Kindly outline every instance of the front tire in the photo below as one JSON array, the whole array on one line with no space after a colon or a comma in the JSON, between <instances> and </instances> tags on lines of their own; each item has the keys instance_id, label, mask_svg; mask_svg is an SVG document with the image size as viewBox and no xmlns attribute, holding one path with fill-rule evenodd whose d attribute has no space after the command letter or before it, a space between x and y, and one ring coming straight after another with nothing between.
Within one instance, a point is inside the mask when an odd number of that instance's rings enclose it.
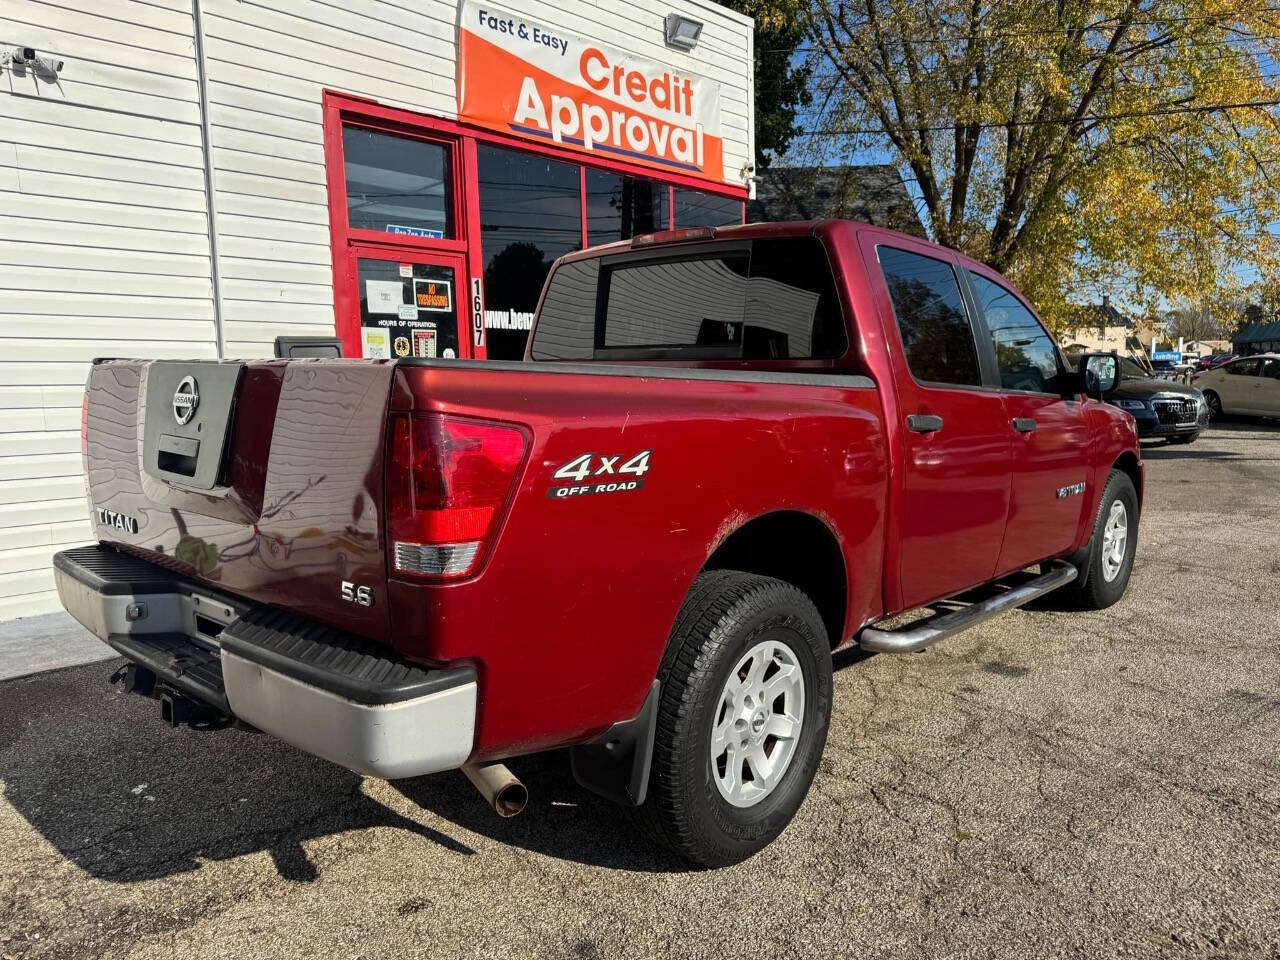
<instances>
[{"instance_id":1,"label":"front tire","mask_svg":"<svg viewBox=\"0 0 1280 960\"><path fill-rule=\"evenodd\" d=\"M1223 410L1221 400L1218 394L1212 390L1206 390L1204 394L1211 420L1220 420L1223 415Z\"/></svg>"},{"instance_id":2,"label":"front tire","mask_svg":"<svg viewBox=\"0 0 1280 960\"><path fill-rule=\"evenodd\" d=\"M697 577L679 613L660 672L661 694L647 800L639 812L641 822L657 840L683 858L705 866L722 866L745 860L775 839L790 823L807 794L825 745L830 715L832 683L830 647L823 621L811 600L797 588L780 580L734 571L708 571Z\"/></svg>"},{"instance_id":3,"label":"front tire","mask_svg":"<svg viewBox=\"0 0 1280 960\"><path fill-rule=\"evenodd\" d=\"M1112 470L1103 491L1090 544L1088 565L1075 587L1076 598L1082 608L1098 610L1111 606L1123 596L1131 575L1137 542L1139 514L1136 490L1128 475L1118 470Z\"/></svg>"}]
</instances>

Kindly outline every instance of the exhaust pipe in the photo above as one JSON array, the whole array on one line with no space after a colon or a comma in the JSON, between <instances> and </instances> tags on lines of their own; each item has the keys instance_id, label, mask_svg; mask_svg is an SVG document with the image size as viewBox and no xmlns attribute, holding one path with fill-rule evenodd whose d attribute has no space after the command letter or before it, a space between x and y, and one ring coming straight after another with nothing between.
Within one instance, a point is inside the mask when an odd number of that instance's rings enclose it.
<instances>
[{"instance_id":1,"label":"exhaust pipe","mask_svg":"<svg viewBox=\"0 0 1280 960\"><path fill-rule=\"evenodd\" d=\"M462 771L500 817L507 818L514 817L524 810L528 800L528 791L521 781L502 763L471 764L462 765Z\"/></svg>"}]
</instances>

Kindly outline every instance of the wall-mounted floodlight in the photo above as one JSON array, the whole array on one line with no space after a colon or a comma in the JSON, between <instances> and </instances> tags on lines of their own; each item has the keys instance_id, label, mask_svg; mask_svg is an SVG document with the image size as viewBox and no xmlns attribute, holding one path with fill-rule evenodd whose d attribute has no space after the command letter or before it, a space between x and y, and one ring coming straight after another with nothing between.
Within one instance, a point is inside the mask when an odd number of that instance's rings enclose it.
<instances>
[{"instance_id":1,"label":"wall-mounted floodlight","mask_svg":"<svg viewBox=\"0 0 1280 960\"><path fill-rule=\"evenodd\" d=\"M692 50L697 44L703 27L703 23L674 12L666 16L664 24L665 42L670 46L686 50Z\"/></svg>"}]
</instances>

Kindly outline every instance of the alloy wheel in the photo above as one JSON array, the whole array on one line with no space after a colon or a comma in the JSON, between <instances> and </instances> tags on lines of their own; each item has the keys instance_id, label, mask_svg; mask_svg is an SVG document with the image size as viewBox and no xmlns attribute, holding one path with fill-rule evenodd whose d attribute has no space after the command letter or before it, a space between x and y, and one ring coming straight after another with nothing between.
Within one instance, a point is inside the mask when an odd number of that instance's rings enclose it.
<instances>
[{"instance_id":1,"label":"alloy wheel","mask_svg":"<svg viewBox=\"0 0 1280 960\"><path fill-rule=\"evenodd\" d=\"M794 652L787 645L774 639L759 642L742 656L724 683L711 727L711 772L721 796L734 807L749 807L768 797L781 781L796 752L804 715L805 684L802 668Z\"/></svg>"},{"instance_id":2,"label":"alloy wheel","mask_svg":"<svg viewBox=\"0 0 1280 960\"><path fill-rule=\"evenodd\" d=\"M1115 580L1124 565L1128 535L1128 522L1127 511L1123 502L1117 499L1112 503L1104 529L1101 556L1103 578L1109 583Z\"/></svg>"}]
</instances>

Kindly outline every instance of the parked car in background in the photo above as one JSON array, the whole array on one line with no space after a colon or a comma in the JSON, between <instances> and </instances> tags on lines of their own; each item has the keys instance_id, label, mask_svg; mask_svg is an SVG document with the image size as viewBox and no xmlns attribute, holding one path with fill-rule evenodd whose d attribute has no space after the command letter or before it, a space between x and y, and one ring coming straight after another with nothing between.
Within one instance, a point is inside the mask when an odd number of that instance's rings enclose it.
<instances>
[{"instance_id":1,"label":"parked car in background","mask_svg":"<svg viewBox=\"0 0 1280 960\"><path fill-rule=\"evenodd\" d=\"M1203 394L1213 417L1230 414L1280 417L1280 354L1271 353L1247 357L1239 357L1213 369L1197 374L1194 381Z\"/></svg>"},{"instance_id":2,"label":"parked car in background","mask_svg":"<svg viewBox=\"0 0 1280 960\"><path fill-rule=\"evenodd\" d=\"M1200 358L1196 365L1197 371L1207 370L1220 365L1235 357L1235 354L1225 353L1220 354L1214 354Z\"/></svg>"},{"instance_id":3,"label":"parked car in background","mask_svg":"<svg viewBox=\"0 0 1280 960\"><path fill-rule=\"evenodd\" d=\"M1104 398L1110 403L1130 413L1136 421L1140 438L1166 438L1172 443L1189 443L1195 440L1209 421L1210 411L1202 392L1195 387L1154 376L1128 357L1119 357L1120 377L1115 388Z\"/></svg>"},{"instance_id":4,"label":"parked car in background","mask_svg":"<svg viewBox=\"0 0 1280 960\"><path fill-rule=\"evenodd\" d=\"M1152 370L1155 376L1159 378L1164 377L1172 377L1177 373L1176 364L1171 360L1160 359L1158 360L1152 360Z\"/></svg>"}]
</instances>

